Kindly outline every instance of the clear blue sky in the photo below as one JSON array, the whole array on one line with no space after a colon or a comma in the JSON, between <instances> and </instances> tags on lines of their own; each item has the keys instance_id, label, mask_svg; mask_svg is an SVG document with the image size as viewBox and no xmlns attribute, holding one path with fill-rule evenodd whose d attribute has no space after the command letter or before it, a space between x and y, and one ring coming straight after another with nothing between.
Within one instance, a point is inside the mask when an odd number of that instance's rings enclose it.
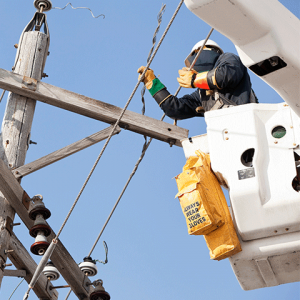
<instances>
[{"instance_id":1,"label":"clear blue sky","mask_svg":"<svg viewBox=\"0 0 300 300\"><path fill-rule=\"evenodd\" d=\"M239 286L228 260L217 262L209 259L209 253L202 236L189 236L179 203L174 197L177 192L174 176L180 173L185 160L182 148L154 140L92 256L96 259L104 260L103 239L107 242L109 249L109 264L98 266L99 274L92 279L102 279L106 290L110 293L112 300L195 299L266 300L299 299L299 283L245 292ZM157 14L161 6L162 1L111 1L73 0L73 6L89 6L95 14L105 14L105 18L93 19L88 10L73 10L69 7L63 11L52 10L47 15L51 38L50 55L47 60L45 71L49 76L45 82L121 107L125 105L137 81L137 69L145 64L152 42L152 37L157 24ZM60 238L78 264L88 253L140 155L144 140L143 136L124 130L112 139ZM48 222L57 233L72 204L102 147L103 142L26 177L22 181L22 185L29 195L43 194L46 206L53 212ZM38 145L31 145L28 152L26 162L30 162L107 127L107 125L42 103L37 103L31 138ZM194 44L206 36L210 27L195 16L183 5L151 66L172 94L176 92L178 85L176 79L178 70L184 66L184 60ZM20 34L35 12L32 1L16 1L0 0L0 68L11 70L17 52L13 45L18 43ZM253 87L261 103L277 103L282 101L275 91L251 73ZM206 133L205 121L201 117L189 120L181 121L177 124L190 130L190 136ZM146 91L146 115L160 120L162 111ZM1 289L1 299L7 299L21 279L5 277ZM159 39L180 1L166 0L167 7L158 37ZM13 229L28 250L34 241L23 224ZM233 43L217 32L213 32L212 38L227 52L236 52ZM299 18L300 14L299 0L282 0L281 2ZM140 87L129 107L130 111L141 112ZM28 286L24 281L12 299L22 299ZM53 6L63 7L68 1L53 0ZM0 105L0 115L4 114L6 97ZM68 290L59 289L60 299L64 299ZM62 277L54 285L66 284ZM191 91L182 89L180 96ZM32 292L29 299L38 299ZM34 257L38 263L41 257ZM74 293L69 299L75 299ZM167 118L166 122L173 122Z\"/></svg>"}]
</instances>

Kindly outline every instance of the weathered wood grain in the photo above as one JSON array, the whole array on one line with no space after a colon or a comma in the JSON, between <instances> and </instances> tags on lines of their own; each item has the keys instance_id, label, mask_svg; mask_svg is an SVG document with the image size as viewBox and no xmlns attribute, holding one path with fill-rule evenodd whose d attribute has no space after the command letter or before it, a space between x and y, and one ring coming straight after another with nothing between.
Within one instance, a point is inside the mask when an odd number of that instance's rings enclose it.
<instances>
[{"instance_id":1,"label":"weathered wood grain","mask_svg":"<svg viewBox=\"0 0 300 300\"><path fill-rule=\"evenodd\" d=\"M26 88L22 88L22 76L13 73L2 69L0 69L0 88L8 90L30 98L38 100L45 103L95 119L101 121L111 124L115 123L121 113L122 109L113 105L97 100L56 87L42 82L38 82L36 91L31 90ZM181 147L180 139L181 140L188 137L188 130L130 111L127 110L121 120L120 127L169 143L174 144Z\"/></svg>"},{"instance_id":2,"label":"weathered wood grain","mask_svg":"<svg viewBox=\"0 0 300 300\"><path fill-rule=\"evenodd\" d=\"M84 280L85 276L79 268L77 264L62 243L59 240L51 257L51 259L60 273L71 287L76 296L80 299L85 300L89 299L89 292L93 289L90 285L88 292L83 285ZM29 218L27 209L25 207L22 202L24 191L17 180L12 173L7 167L1 159L0 162L0 190L8 201L11 206L16 212L23 222L29 230L33 225L33 221ZM53 230L48 238L49 243L55 237L55 233L54 234ZM87 279L88 283L90 281Z\"/></svg>"},{"instance_id":3,"label":"weathered wood grain","mask_svg":"<svg viewBox=\"0 0 300 300\"><path fill-rule=\"evenodd\" d=\"M107 128L76 142L65 147L39 159L13 170L13 173L17 179L25 176L40 169L60 160L77 152L95 144L107 138L111 132L113 125ZM118 127L114 130L114 134L117 134L122 130Z\"/></svg>"},{"instance_id":4,"label":"weathered wood grain","mask_svg":"<svg viewBox=\"0 0 300 300\"><path fill-rule=\"evenodd\" d=\"M27 143L31 128L35 107L36 100L20 96L19 94L9 93L8 100L1 129L0 144L0 158L4 161L7 166L14 167L18 167L24 164L28 147ZM23 42L19 45L20 49L18 57L15 64L15 71L21 74L20 77L27 76L40 81L44 59L47 55L48 38L44 33L36 32L28 32L24 33ZM0 249L7 249L10 239L10 235L3 225L6 223L7 218L14 219L15 213L5 197L0 192ZM4 257L0 257L1 266L6 259L5 254ZM0 271L0 286L4 274Z\"/></svg>"},{"instance_id":5,"label":"weathered wood grain","mask_svg":"<svg viewBox=\"0 0 300 300\"><path fill-rule=\"evenodd\" d=\"M15 235L14 232L11 237L10 242L9 249L14 251L9 253L9 258L16 268L20 270L26 270L26 276L24 277L28 284L29 284L33 275L37 265L33 259L22 244ZM44 274L41 274L33 290L39 299L49 299L54 300L58 299L58 292L54 289L50 290L50 286L53 287L52 283L50 282ZM8 276L10 270L4 270L4 276Z\"/></svg>"}]
</instances>

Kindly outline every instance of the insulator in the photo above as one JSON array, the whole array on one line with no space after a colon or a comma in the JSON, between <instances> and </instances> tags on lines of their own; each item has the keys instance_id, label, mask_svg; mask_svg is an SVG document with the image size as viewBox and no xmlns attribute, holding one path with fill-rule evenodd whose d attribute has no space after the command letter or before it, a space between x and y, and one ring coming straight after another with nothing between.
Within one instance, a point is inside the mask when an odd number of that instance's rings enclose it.
<instances>
[{"instance_id":1,"label":"insulator","mask_svg":"<svg viewBox=\"0 0 300 300\"><path fill-rule=\"evenodd\" d=\"M90 298L90 300L110 300L110 296L105 290L103 286L103 283L101 279L94 284L95 285L95 289L93 293L91 293Z\"/></svg>"},{"instance_id":2,"label":"insulator","mask_svg":"<svg viewBox=\"0 0 300 300\"><path fill-rule=\"evenodd\" d=\"M44 236L48 237L51 233L51 229L49 225L45 224L46 225L40 224L33 226L29 231L30 235L35 238L35 236L36 238L39 232L43 232Z\"/></svg>"},{"instance_id":3,"label":"insulator","mask_svg":"<svg viewBox=\"0 0 300 300\"><path fill-rule=\"evenodd\" d=\"M49 225L47 224L42 215L38 214L36 217L34 224L34 225L29 231L29 232L32 237L36 237L38 232L39 231L43 231L45 236L49 236L51 232L51 229Z\"/></svg>"},{"instance_id":4,"label":"insulator","mask_svg":"<svg viewBox=\"0 0 300 300\"><path fill-rule=\"evenodd\" d=\"M96 275L98 271L95 263L92 259L91 257L85 257L83 262L79 264L79 267L84 274L91 277Z\"/></svg>"},{"instance_id":5,"label":"insulator","mask_svg":"<svg viewBox=\"0 0 300 300\"><path fill-rule=\"evenodd\" d=\"M37 10L40 11L40 10L43 5L43 11L48 11L52 9L52 4L50 0L34 0L34 5Z\"/></svg>"},{"instance_id":6,"label":"insulator","mask_svg":"<svg viewBox=\"0 0 300 300\"><path fill-rule=\"evenodd\" d=\"M60 273L51 261L49 261L46 265L44 269L43 268L43 273L50 281L54 281L58 279L60 277Z\"/></svg>"},{"instance_id":7,"label":"insulator","mask_svg":"<svg viewBox=\"0 0 300 300\"><path fill-rule=\"evenodd\" d=\"M29 217L33 220L35 220L38 214L42 215L45 220L49 218L51 216L51 212L47 209L42 201L43 200L35 200L32 208L29 212Z\"/></svg>"},{"instance_id":8,"label":"insulator","mask_svg":"<svg viewBox=\"0 0 300 300\"><path fill-rule=\"evenodd\" d=\"M35 239L35 243L33 244L32 245L30 249L33 254L38 255L44 255L44 254L49 246L50 244L47 240L43 232L41 231L39 231Z\"/></svg>"}]
</instances>

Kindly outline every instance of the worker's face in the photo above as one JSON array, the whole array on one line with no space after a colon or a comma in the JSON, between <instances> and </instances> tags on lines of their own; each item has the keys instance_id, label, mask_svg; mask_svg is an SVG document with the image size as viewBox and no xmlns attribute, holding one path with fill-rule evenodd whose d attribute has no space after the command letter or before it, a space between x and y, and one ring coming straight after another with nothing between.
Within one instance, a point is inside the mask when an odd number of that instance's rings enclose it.
<instances>
[{"instance_id":1,"label":"worker's face","mask_svg":"<svg viewBox=\"0 0 300 300\"><path fill-rule=\"evenodd\" d=\"M196 62L193 68L193 69L199 73L212 70L220 54L215 51L214 50L205 48L201 53ZM198 49L194 51L191 56L188 57L188 60L190 64L191 65L200 49Z\"/></svg>"}]
</instances>

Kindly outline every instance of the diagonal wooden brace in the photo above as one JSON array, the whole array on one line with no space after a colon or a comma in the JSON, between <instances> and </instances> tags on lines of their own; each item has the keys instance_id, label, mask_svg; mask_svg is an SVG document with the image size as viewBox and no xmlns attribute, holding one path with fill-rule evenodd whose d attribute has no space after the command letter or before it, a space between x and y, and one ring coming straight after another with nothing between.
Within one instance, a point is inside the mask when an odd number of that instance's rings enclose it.
<instances>
[{"instance_id":1,"label":"diagonal wooden brace","mask_svg":"<svg viewBox=\"0 0 300 300\"><path fill-rule=\"evenodd\" d=\"M60 273L64 278L78 298L83 300L85 299L89 299L89 294L93 289L90 285L89 293L86 289L83 285L86 276L85 276L62 243L58 239L58 243L51 257L51 259ZM23 196L25 192L17 180L1 159L0 161L0 190L13 208L27 227L29 230L33 225L33 221L29 218L28 211L22 202ZM48 239L50 241L55 237L55 233L52 231Z\"/></svg>"}]
</instances>

